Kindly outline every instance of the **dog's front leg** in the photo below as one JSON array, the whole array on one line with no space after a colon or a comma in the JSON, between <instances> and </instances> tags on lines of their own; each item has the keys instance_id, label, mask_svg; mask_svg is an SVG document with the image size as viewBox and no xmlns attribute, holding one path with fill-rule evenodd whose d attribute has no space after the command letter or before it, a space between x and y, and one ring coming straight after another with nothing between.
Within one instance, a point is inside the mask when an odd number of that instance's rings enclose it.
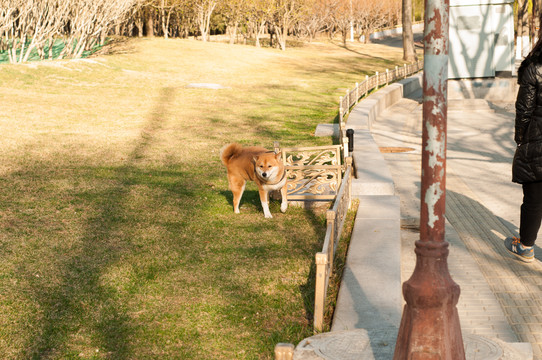
<instances>
[{"instance_id":1,"label":"dog's front leg","mask_svg":"<svg viewBox=\"0 0 542 360\"><path fill-rule=\"evenodd\" d=\"M281 212L285 213L288 207L287 196L287 188L286 184L281 188L280 192L281 190Z\"/></svg>"},{"instance_id":2,"label":"dog's front leg","mask_svg":"<svg viewBox=\"0 0 542 360\"><path fill-rule=\"evenodd\" d=\"M265 218L271 218L273 217L270 212L268 202L268 193L267 191L263 189L259 189L259 192L261 203L263 210Z\"/></svg>"}]
</instances>

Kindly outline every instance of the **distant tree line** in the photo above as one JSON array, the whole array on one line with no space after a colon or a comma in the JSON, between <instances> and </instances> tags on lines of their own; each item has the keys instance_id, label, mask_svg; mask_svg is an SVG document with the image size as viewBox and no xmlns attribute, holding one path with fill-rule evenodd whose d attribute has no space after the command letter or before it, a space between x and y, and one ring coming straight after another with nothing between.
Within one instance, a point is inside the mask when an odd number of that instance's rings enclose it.
<instances>
[{"instance_id":1,"label":"distant tree line","mask_svg":"<svg viewBox=\"0 0 542 360\"><path fill-rule=\"evenodd\" d=\"M220 0L145 0L134 15L123 26L122 35L177 37L195 36L206 42L211 34L228 34L230 43L253 41L256 46L261 46L263 35L270 35L271 45L285 49L287 36L292 36L310 41L319 34L325 33L332 37L339 33L346 42L352 28L358 40L364 34L366 42L370 33L379 28L398 25L401 20L401 0Z\"/></svg>"},{"instance_id":2,"label":"distant tree line","mask_svg":"<svg viewBox=\"0 0 542 360\"><path fill-rule=\"evenodd\" d=\"M339 34L345 43L351 32L359 39L364 35L365 42L369 40L369 34L380 28L394 26L401 22L401 0L0 0L0 55L5 54L11 63L28 61L31 54L38 54L40 59L76 58L81 57L83 52L103 43L108 35L175 37L185 38L193 35L203 41L208 41L211 34L223 34L229 36L230 43L252 43L260 47L264 36L270 40L270 45L286 49L286 38L293 37L310 41L323 32L332 38Z\"/></svg>"}]
</instances>

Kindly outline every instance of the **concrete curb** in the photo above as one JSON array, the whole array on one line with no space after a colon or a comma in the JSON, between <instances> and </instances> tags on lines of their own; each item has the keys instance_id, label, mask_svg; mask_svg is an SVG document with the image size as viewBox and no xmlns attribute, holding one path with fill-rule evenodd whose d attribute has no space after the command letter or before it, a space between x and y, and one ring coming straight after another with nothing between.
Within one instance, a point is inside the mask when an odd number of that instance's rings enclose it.
<instances>
[{"instance_id":1,"label":"concrete curb","mask_svg":"<svg viewBox=\"0 0 542 360\"><path fill-rule=\"evenodd\" d=\"M391 106L404 97L418 90L422 89L423 83L423 75L421 72L417 74L387 86L370 95L355 106L349 115L347 121L347 128L371 130L371 125L384 110Z\"/></svg>"},{"instance_id":2,"label":"concrete curb","mask_svg":"<svg viewBox=\"0 0 542 360\"><path fill-rule=\"evenodd\" d=\"M346 124L347 128L354 129L354 146L353 159L356 170L352 185L352 195L360 200L360 206L358 210L336 305L331 332L364 328L372 332L397 333L401 317L402 298L401 291L400 199L395 194L395 188L391 172L370 131L371 125L384 110L408 95L421 89L423 77L421 73L390 85L376 92L356 105L348 117ZM386 279L386 281L374 281L374 279Z\"/></svg>"},{"instance_id":3,"label":"concrete curb","mask_svg":"<svg viewBox=\"0 0 542 360\"><path fill-rule=\"evenodd\" d=\"M400 219L400 204L398 196L387 195L361 197L344 270L333 320L332 331L350 330L354 329L391 330L397 333L401 317L402 298L401 293L401 266Z\"/></svg>"},{"instance_id":4,"label":"concrete curb","mask_svg":"<svg viewBox=\"0 0 542 360\"><path fill-rule=\"evenodd\" d=\"M353 197L369 195L394 195L393 179L386 163L371 133L371 126L383 111L404 97L421 89L423 85L423 73L418 74L390 85L370 95L355 106L347 118L346 127L354 130L354 144L353 159L355 170L355 177L352 184Z\"/></svg>"}]
</instances>

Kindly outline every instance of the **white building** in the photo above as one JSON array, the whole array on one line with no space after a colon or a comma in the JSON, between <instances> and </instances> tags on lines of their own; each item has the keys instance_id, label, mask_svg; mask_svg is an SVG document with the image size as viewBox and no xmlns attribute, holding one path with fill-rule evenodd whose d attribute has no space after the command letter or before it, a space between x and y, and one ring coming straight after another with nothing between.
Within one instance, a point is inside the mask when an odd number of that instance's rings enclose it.
<instances>
[{"instance_id":1,"label":"white building","mask_svg":"<svg viewBox=\"0 0 542 360\"><path fill-rule=\"evenodd\" d=\"M448 77L452 79L479 78L501 76L511 76L515 73L513 0L450 0L449 23L449 56Z\"/></svg>"}]
</instances>

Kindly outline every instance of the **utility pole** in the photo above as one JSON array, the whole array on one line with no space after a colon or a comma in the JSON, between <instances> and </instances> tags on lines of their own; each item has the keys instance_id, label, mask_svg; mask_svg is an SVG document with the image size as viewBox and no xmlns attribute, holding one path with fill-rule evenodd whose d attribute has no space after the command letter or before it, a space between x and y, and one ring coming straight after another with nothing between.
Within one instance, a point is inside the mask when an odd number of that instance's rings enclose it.
<instances>
[{"instance_id":1,"label":"utility pole","mask_svg":"<svg viewBox=\"0 0 542 360\"><path fill-rule=\"evenodd\" d=\"M403 284L403 293L406 303L403 313L393 360L413 359L422 360L440 359L445 360L465 360L465 355L457 307L461 288L452 280L448 270L447 259L449 251L445 236L446 153L447 119L447 81L449 34L449 0L425 0L423 100L422 167L421 190L420 239L416 243L415 253L417 258L414 272L410 279Z\"/></svg>"}]
</instances>

